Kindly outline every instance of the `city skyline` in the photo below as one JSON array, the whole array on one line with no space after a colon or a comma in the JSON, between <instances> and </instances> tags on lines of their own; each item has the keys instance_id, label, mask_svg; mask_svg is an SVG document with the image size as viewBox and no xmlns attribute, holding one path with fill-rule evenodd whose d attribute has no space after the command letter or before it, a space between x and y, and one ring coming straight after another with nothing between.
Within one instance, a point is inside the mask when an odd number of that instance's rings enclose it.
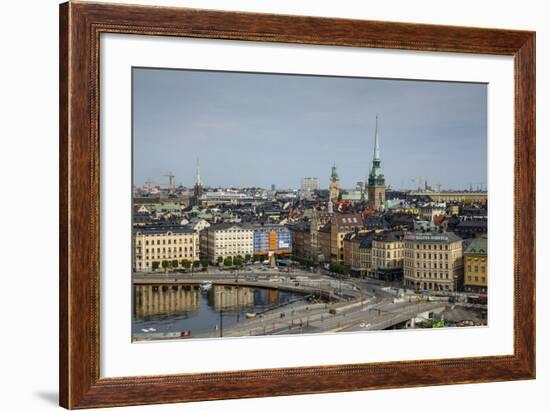
<instances>
[{"instance_id":1,"label":"city skyline","mask_svg":"<svg viewBox=\"0 0 550 411\"><path fill-rule=\"evenodd\" d=\"M196 159L200 157L202 181L206 187L269 187L273 184L280 188L297 189L304 176L318 177L321 189L328 188L331 164L336 163L342 187L353 189L359 181L365 181L370 170L373 153L374 121L378 114L382 165L388 185L397 188L412 188L417 186L416 178L421 175L433 187L442 182L443 189L465 189L486 183L487 147L486 84L307 76L135 68L133 77L134 185L141 186L149 177L159 184L166 185L166 172L174 172L176 183L190 187L194 184Z\"/></svg>"}]
</instances>

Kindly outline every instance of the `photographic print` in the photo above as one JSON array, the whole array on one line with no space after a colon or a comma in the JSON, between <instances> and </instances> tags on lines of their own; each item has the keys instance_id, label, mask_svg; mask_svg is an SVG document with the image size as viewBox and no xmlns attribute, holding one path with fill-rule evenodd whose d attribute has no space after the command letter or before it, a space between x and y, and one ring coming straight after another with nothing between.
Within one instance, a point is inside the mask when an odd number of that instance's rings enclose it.
<instances>
[{"instance_id":1,"label":"photographic print","mask_svg":"<svg viewBox=\"0 0 550 411\"><path fill-rule=\"evenodd\" d=\"M152 68L132 68L133 165L132 190L132 341L241 337L484 326L488 325L487 180L487 83L477 83Z\"/></svg>"}]
</instances>

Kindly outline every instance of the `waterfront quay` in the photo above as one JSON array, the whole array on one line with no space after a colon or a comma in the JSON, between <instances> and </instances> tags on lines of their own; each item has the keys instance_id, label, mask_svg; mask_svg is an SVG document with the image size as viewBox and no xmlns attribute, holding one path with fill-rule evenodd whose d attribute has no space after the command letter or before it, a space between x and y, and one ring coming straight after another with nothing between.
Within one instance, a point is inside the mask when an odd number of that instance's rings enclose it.
<instances>
[{"instance_id":1,"label":"waterfront quay","mask_svg":"<svg viewBox=\"0 0 550 411\"><path fill-rule=\"evenodd\" d=\"M454 293L450 302L450 296L424 296L402 288L397 283L393 284L371 279L340 276L321 270L314 272L298 269L287 271L264 267L249 267L238 270L226 270L214 269L193 273L137 273L133 275L133 287L140 290L139 302L142 318L148 318L147 314L166 314L161 320L157 317L157 324L168 322L181 311L192 313L202 309L199 300L204 297L203 305L209 304L211 326L194 329L191 320L182 319L179 327L169 324L162 332L156 326L134 329L134 341L188 338L207 338L359 331L372 331L396 328L414 328L418 324L452 311L456 322L469 320L472 309L476 313L471 316L483 318L484 314L479 312L481 308L468 306L464 295ZM269 293L291 293L287 299L273 299L272 303L259 306L254 301L253 290L265 290ZM189 294L183 306L178 306L172 294L184 289ZM205 284L213 288L208 296L202 288Z\"/></svg>"}]
</instances>

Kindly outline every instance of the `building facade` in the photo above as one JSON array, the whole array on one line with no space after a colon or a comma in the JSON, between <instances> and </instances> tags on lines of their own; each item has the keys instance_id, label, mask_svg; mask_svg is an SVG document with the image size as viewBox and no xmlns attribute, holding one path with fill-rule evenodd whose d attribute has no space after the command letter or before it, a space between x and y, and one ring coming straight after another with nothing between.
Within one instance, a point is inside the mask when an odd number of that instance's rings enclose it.
<instances>
[{"instance_id":1,"label":"building facade","mask_svg":"<svg viewBox=\"0 0 550 411\"><path fill-rule=\"evenodd\" d=\"M266 224L264 225L255 225L253 228L254 232L253 241L253 247L254 255L271 255L292 254L292 233L286 226L273 224Z\"/></svg>"},{"instance_id":2,"label":"building facade","mask_svg":"<svg viewBox=\"0 0 550 411\"><path fill-rule=\"evenodd\" d=\"M357 232L365 230L363 219L361 213L337 213L332 216L330 222L330 258L332 262L343 262L344 258L344 246L343 244L345 235L352 232Z\"/></svg>"},{"instance_id":3,"label":"building facade","mask_svg":"<svg viewBox=\"0 0 550 411\"><path fill-rule=\"evenodd\" d=\"M179 266L182 260L195 261L199 259L199 236L197 232L190 228L183 226L147 226L136 229L133 234L134 246L133 270L137 272L147 272L162 268L164 262L170 262L177 261Z\"/></svg>"},{"instance_id":4,"label":"building facade","mask_svg":"<svg viewBox=\"0 0 550 411\"><path fill-rule=\"evenodd\" d=\"M368 195L368 207L374 209L379 210L383 208L385 203L385 178L381 168L379 141L378 130L378 117L376 117L374 152L371 170L369 174L367 187Z\"/></svg>"},{"instance_id":5,"label":"building facade","mask_svg":"<svg viewBox=\"0 0 550 411\"><path fill-rule=\"evenodd\" d=\"M464 290L470 292L487 293L488 276L487 263L487 239L483 238L477 238L470 243L464 252Z\"/></svg>"},{"instance_id":6,"label":"building facade","mask_svg":"<svg viewBox=\"0 0 550 411\"><path fill-rule=\"evenodd\" d=\"M372 246L372 240L376 234L373 232L364 233L354 232L345 235L343 242L344 252L344 264L351 268L352 273L362 276L366 275L368 271L372 268L371 256Z\"/></svg>"},{"instance_id":7,"label":"building facade","mask_svg":"<svg viewBox=\"0 0 550 411\"><path fill-rule=\"evenodd\" d=\"M409 288L420 290L447 291L457 291L462 288L463 280L463 240L452 232L413 232L405 234L404 249L404 285Z\"/></svg>"},{"instance_id":8,"label":"building facade","mask_svg":"<svg viewBox=\"0 0 550 411\"><path fill-rule=\"evenodd\" d=\"M401 278L403 274L403 262L404 234L400 231L389 231L376 234L372 241L371 270L367 273L371 277L382 280L391 281L396 280Z\"/></svg>"},{"instance_id":9,"label":"building facade","mask_svg":"<svg viewBox=\"0 0 550 411\"><path fill-rule=\"evenodd\" d=\"M320 186L319 183L319 179L316 177L303 177L301 183L301 190L307 192L311 192L317 190L319 190Z\"/></svg>"},{"instance_id":10,"label":"building facade","mask_svg":"<svg viewBox=\"0 0 550 411\"><path fill-rule=\"evenodd\" d=\"M318 259L322 262L331 262L331 226L330 222L320 227L317 233L318 247L319 251L319 255Z\"/></svg>"},{"instance_id":11,"label":"building facade","mask_svg":"<svg viewBox=\"0 0 550 411\"><path fill-rule=\"evenodd\" d=\"M446 209L444 205L427 205L425 206L420 207L420 214L423 219L429 221L434 221L434 217L444 215L446 214Z\"/></svg>"},{"instance_id":12,"label":"building facade","mask_svg":"<svg viewBox=\"0 0 550 411\"><path fill-rule=\"evenodd\" d=\"M202 231L206 234L207 252L207 259L212 263L217 263L219 258L233 257L238 256L244 257L248 255L252 256L254 251L254 231L252 226L244 224L220 223L222 224L213 225Z\"/></svg>"}]
</instances>

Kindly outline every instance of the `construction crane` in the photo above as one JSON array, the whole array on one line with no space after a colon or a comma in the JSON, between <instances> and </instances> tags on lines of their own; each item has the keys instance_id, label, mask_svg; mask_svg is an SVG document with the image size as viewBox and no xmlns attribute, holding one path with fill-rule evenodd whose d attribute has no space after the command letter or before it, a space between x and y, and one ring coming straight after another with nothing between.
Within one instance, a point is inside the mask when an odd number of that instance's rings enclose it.
<instances>
[{"instance_id":1,"label":"construction crane","mask_svg":"<svg viewBox=\"0 0 550 411\"><path fill-rule=\"evenodd\" d=\"M422 191L423 189L423 184L424 180L422 176L418 176L413 179L417 184L417 189L418 191Z\"/></svg>"},{"instance_id":2,"label":"construction crane","mask_svg":"<svg viewBox=\"0 0 550 411\"><path fill-rule=\"evenodd\" d=\"M169 194L173 194L175 190L174 187L174 181L175 175L171 172L169 172L163 176L168 177L168 186Z\"/></svg>"},{"instance_id":3,"label":"construction crane","mask_svg":"<svg viewBox=\"0 0 550 411\"><path fill-rule=\"evenodd\" d=\"M473 191L472 188L475 185L477 187L477 191L484 191L483 186L484 188L485 184L484 182L473 182L475 183L470 183L470 191Z\"/></svg>"}]
</instances>

